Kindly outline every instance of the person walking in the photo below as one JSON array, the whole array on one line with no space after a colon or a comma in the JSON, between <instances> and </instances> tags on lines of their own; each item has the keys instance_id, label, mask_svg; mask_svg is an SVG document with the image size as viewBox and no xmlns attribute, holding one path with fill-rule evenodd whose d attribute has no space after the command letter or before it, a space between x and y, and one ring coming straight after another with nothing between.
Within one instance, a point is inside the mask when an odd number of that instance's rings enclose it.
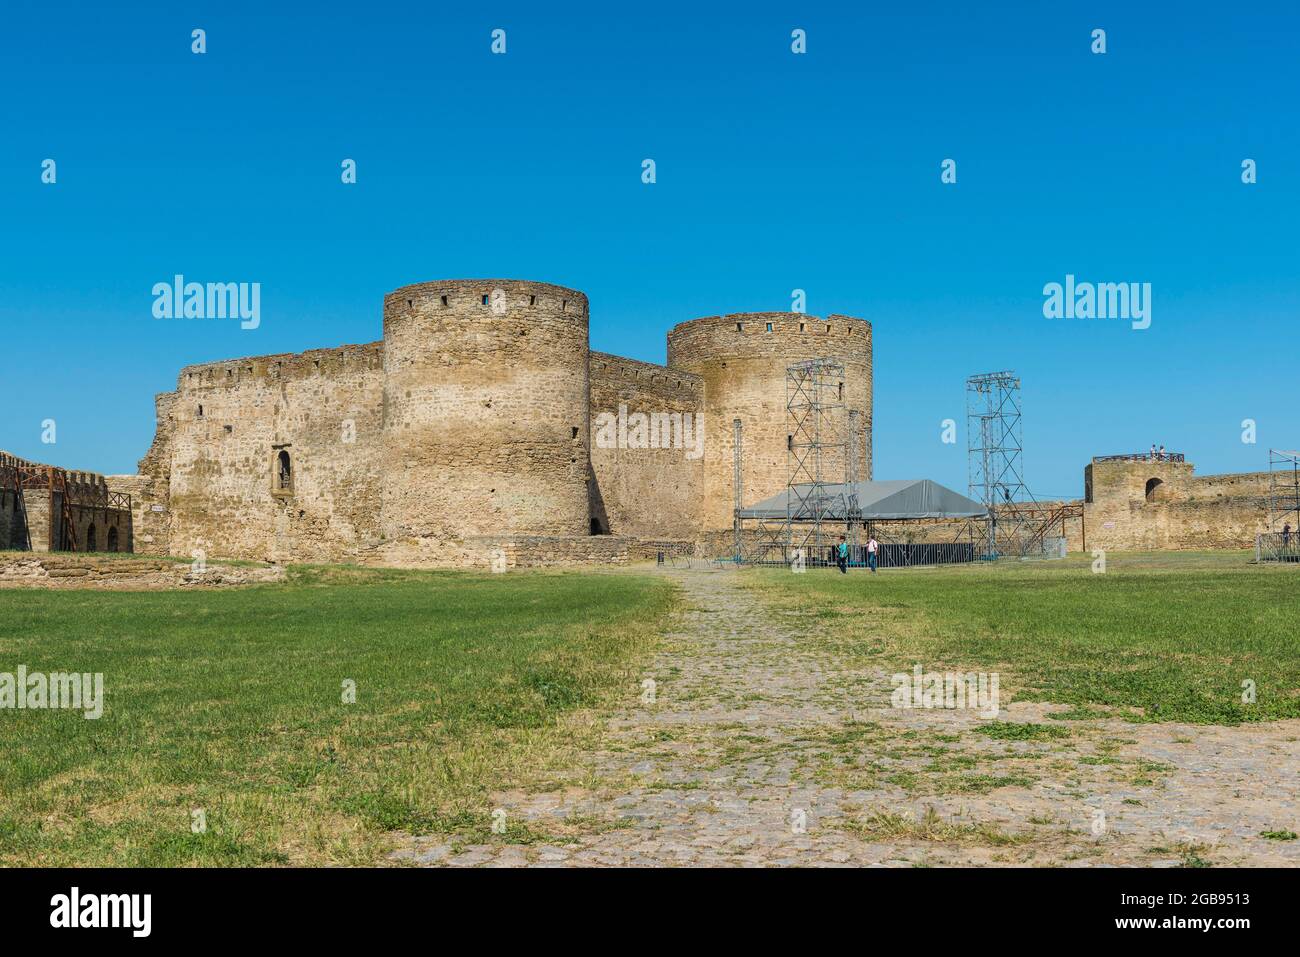
<instances>
[{"instance_id":1,"label":"person walking","mask_svg":"<svg viewBox=\"0 0 1300 957\"><path fill-rule=\"evenodd\" d=\"M1161 445L1158 452L1158 460L1164 461L1166 456L1165 446Z\"/></svg>"},{"instance_id":2,"label":"person walking","mask_svg":"<svg viewBox=\"0 0 1300 957\"><path fill-rule=\"evenodd\" d=\"M845 537L841 535L839 541L836 552L836 559L838 567L842 574L847 574L848 552L848 548Z\"/></svg>"},{"instance_id":3,"label":"person walking","mask_svg":"<svg viewBox=\"0 0 1300 957\"><path fill-rule=\"evenodd\" d=\"M867 544L867 550L868 564L873 575L877 570L877 558L878 544L872 535Z\"/></svg>"},{"instance_id":4,"label":"person walking","mask_svg":"<svg viewBox=\"0 0 1300 957\"><path fill-rule=\"evenodd\" d=\"M1155 461L1157 457L1157 448L1155 443L1152 443L1150 453L1150 460Z\"/></svg>"}]
</instances>

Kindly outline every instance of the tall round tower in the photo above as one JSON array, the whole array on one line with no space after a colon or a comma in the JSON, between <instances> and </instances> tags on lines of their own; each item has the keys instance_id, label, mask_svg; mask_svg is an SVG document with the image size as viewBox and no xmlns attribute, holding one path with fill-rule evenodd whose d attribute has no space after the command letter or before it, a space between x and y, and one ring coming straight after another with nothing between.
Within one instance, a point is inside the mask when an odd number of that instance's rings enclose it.
<instances>
[{"instance_id":1,"label":"tall round tower","mask_svg":"<svg viewBox=\"0 0 1300 957\"><path fill-rule=\"evenodd\" d=\"M702 318L678 324L668 334L668 365L698 374L705 379L705 484L702 512L704 531L715 531L733 526L735 419L742 425L742 501L746 506L784 490L789 479L786 369L793 363L819 358L836 358L844 364L843 401L854 437L858 480L871 479L872 377L872 329L867 320L836 315L820 318L799 313L746 313ZM836 460L827 459L822 473L827 481L841 481L845 470L843 459Z\"/></svg>"},{"instance_id":2,"label":"tall round tower","mask_svg":"<svg viewBox=\"0 0 1300 957\"><path fill-rule=\"evenodd\" d=\"M470 535L515 534L583 535L588 533L588 300L582 292L554 285L512 280L445 280L405 286L386 295L383 308L384 360L382 490L382 525L387 538L455 539Z\"/></svg>"}]
</instances>

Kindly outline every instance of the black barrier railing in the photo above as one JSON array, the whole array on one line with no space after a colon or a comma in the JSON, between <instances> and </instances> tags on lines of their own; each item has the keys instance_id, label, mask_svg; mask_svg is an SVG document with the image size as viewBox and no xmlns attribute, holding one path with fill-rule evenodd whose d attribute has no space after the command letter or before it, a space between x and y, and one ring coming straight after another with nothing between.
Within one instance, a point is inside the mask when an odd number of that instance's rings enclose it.
<instances>
[{"instance_id":1,"label":"black barrier railing","mask_svg":"<svg viewBox=\"0 0 1300 957\"><path fill-rule=\"evenodd\" d=\"M876 568L892 568L915 567L975 562L976 546L970 542L946 543L879 543L876 555ZM803 567L834 567L838 566L837 545L804 548L802 558ZM764 565L795 565L799 557L795 553L798 549L769 547L762 556L746 563ZM847 565L851 568L869 568L869 552L864 544L849 547Z\"/></svg>"}]
</instances>

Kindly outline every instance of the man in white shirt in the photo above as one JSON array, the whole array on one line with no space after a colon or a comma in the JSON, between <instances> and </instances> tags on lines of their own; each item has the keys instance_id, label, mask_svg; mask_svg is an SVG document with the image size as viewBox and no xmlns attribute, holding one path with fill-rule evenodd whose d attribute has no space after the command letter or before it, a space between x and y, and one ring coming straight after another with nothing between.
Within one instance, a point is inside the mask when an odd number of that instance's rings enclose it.
<instances>
[{"instance_id":1,"label":"man in white shirt","mask_svg":"<svg viewBox=\"0 0 1300 957\"><path fill-rule=\"evenodd\" d=\"M867 544L867 554L869 566L872 573L875 574L877 570L877 556L878 544L872 535Z\"/></svg>"}]
</instances>

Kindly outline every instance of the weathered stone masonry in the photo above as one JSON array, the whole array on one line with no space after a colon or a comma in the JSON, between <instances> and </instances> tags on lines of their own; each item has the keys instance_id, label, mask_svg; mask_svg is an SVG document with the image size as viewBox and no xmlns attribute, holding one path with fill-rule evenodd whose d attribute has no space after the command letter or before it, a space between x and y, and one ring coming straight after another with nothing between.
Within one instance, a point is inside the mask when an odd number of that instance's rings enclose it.
<instances>
[{"instance_id":1,"label":"weathered stone masonry","mask_svg":"<svg viewBox=\"0 0 1300 957\"><path fill-rule=\"evenodd\" d=\"M588 298L578 290L542 283L507 280L445 280L398 288L383 299L383 340L364 345L202 364L182 369L175 391L158 395L156 437L136 476L112 477L114 486L132 490L137 550L188 557L194 554L285 561L357 561L399 565L537 565L583 561L620 562L646 541L701 541L732 526L733 419L742 423L746 498L774 494L786 485L785 367L794 361L834 355L846 363L846 397L855 414L861 478L871 477L871 340L869 323L859 319L768 313L710 317L680 324L670 333L668 366L590 352ZM618 411L688 416L704 430L703 455L680 448L602 447L596 438L597 417Z\"/></svg>"},{"instance_id":2,"label":"weathered stone masonry","mask_svg":"<svg viewBox=\"0 0 1300 957\"><path fill-rule=\"evenodd\" d=\"M668 544L717 548L731 539L736 423L741 427L743 502L752 503L782 490L787 482L786 368L797 361L833 356L846 366L842 393L853 433L859 478L872 479L872 327L862 318L745 312L678 323L668 334L666 366L589 351L589 303L584 293L557 285L512 280L445 280L402 287L383 297L383 339L360 345L204 363L182 369L175 390L156 396L156 437L134 475L67 474L73 530L83 551L94 522L97 550L112 548L181 557L493 567L622 562ZM1095 460L1085 471L1084 517L1066 529L1070 548L1181 548L1248 547L1265 524L1266 473L1199 477L1182 461ZM61 492L24 493L15 485L18 465L47 469L0 453L0 547L48 550L66 547ZM666 441L647 447L602 441L600 419L624 414L656 416L704 439L699 455ZM834 475L843 462L825 463Z\"/></svg>"},{"instance_id":3,"label":"weathered stone masonry","mask_svg":"<svg viewBox=\"0 0 1300 957\"><path fill-rule=\"evenodd\" d=\"M1256 535L1267 531L1269 474L1265 472L1196 476L1189 462L1132 458L1127 460L1096 459L1085 468L1084 512L1088 547L1104 549L1182 549L1247 548L1254 544Z\"/></svg>"},{"instance_id":4,"label":"weathered stone masonry","mask_svg":"<svg viewBox=\"0 0 1300 957\"><path fill-rule=\"evenodd\" d=\"M36 552L71 550L86 552L129 552L133 550L132 501L120 490L112 490L104 476L87 472L73 471L33 462L0 452L0 549L29 550Z\"/></svg>"}]
</instances>

